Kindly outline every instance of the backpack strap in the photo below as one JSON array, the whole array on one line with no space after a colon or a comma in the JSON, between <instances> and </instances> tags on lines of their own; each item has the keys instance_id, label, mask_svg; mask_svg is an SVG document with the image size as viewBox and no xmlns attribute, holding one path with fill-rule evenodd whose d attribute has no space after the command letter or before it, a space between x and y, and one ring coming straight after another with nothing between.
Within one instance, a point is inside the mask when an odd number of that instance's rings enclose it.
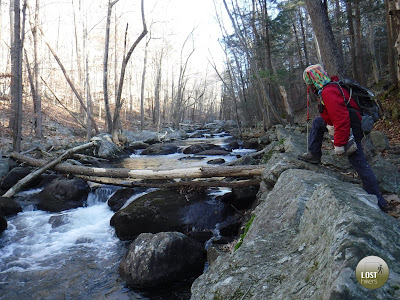
<instances>
[{"instance_id":1,"label":"backpack strap","mask_svg":"<svg viewBox=\"0 0 400 300\"><path fill-rule=\"evenodd\" d=\"M349 96L349 100L348 98L347 100L344 94L343 89L339 82L331 82L327 84L334 84L339 90L344 100L346 107L350 110L358 111L358 110L350 105L350 99L351 101L353 91L351 87L350 89Z\"/></svg>"}]
</instances>

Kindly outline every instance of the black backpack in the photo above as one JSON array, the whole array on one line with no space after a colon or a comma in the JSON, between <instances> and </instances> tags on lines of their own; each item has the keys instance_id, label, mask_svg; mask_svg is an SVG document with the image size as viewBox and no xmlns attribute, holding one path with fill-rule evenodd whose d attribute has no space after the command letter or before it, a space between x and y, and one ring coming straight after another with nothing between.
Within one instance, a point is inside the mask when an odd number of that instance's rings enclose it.
<instances>
[{"instance_id":1,"label":"black backpack","mask_svg":"<svg viewBox=\"0 0 400 300\"><path fill-rule=\"evenodd\" d=\"M337 84L343 96L345 102L348 109L355 109L350 106L349 101L351 99L346 99L341 88L343 88L347 90L352 98L354 99L360 109L359 112L362 118L361 125L363 131L366 135L371 132L374 124L380 117L381 113L381 108L379 103L374 94L368 89L360 85L356 82L350 79L345 78L333 83Z\"/></svg>"}]
</instances>

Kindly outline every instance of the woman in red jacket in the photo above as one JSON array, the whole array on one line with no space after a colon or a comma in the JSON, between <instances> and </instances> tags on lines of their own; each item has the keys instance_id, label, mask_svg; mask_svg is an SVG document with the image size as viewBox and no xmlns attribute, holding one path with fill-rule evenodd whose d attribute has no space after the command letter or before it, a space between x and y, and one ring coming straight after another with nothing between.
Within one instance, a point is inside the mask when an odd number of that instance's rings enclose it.
<instances>
[{"instance_id":1,"label":"woman in red jacket","mask_svg":"<svg viewBox=\"0 0 400 300\"><path fill-rule=\"evenodd\" d=\"M301 160L316 164L321 162L322 151L321 150L324 133L329 131L330 135L334 135L334 144L335 154L342 156L347 156L349 161L360 177L362 181L363 187L368 193L376 195L378 200L378 205L383 211L387 210L386 202L380 193L376 178L365 157L361 144L361 140L363 136L361 128L361 118L357 104L346 90L341 88L337 83L338 79L335 75L330 79L326 72L320 64L308 66L303 73L303 79L311 90L319 96L321 100L319 106L321 116L314 119L312 125L309 138L308 152L298 156Z\"/></svg>"}]
</instances>

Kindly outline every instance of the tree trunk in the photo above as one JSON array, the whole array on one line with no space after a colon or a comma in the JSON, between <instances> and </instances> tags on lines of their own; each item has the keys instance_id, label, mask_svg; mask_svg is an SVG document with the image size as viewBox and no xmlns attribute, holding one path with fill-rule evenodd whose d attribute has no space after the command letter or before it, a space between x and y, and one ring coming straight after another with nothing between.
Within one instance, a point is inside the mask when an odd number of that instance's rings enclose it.
<instances>
[{"instance_id":1,"label":"tree trunk","mask_svg":"<svg viewBox=\"0 0 400 300\"><path fill-rule=\"evenodd\" d=\"M328 15L323 3L321 1L311 0L305 0L306 5L310 16L314 31L316 35L320 49L321 49L321 55L326 69L330 75L337 75L340 77L346 77L346 70L344 61L339 49L336 43L331 26Z\"/></svg>"},{"instance_id":2,"label":"tree trunk","mask_svg":"<svg viewBox=\"0 0 400 300\"><path fill-rule=\"evenodd\" d=\"M144 117L145 113L144 108L144 98L145 82L147 67L148 46L148 45L150 41L150 37L146 42L144 53L143 63L142 78L141 84L140 103L140 129L143 130L144 128Z\"/></svg>"},{"instance_id":3,"label":"tree trunk","mask_svg":"<svg viewBox=\"0 0 400 300\"><path fill-rule=\"evenodd\" d=\"M209 179L200 181L198 180L189 180L173 182L166 180L163 182L159 180L153 182L149 181L135 181L127 179L100 177L90 176L76 175L76 177L80 178L86 181L89 181L107 185L112 185L126 187L139 187L160 188L183 187L202 187L206 188L215 187L228 187L232 188L252 186L258 186L262 180L258 179L254 179L240 180L228 181L216 180L210 181Z\"/></svg>"},{"instance_id":4,"label":"tree trunk","mask_svg":"<svg viewBox=\"0 0 400 300\"><path fill-rule=\"evenodd\" d=\"M40 1L36 0L35 9L34 23L36 23L32 26L32 32L34 51L34 88L33 92L34 110L34 114L35 136L41 139L43 135L42 132L42 123L41 100L41 93L40 70L40 64L38 54L38 33L37 26L39 26L39 13Z\"/></svg>"},{"instance_id":5,"label":"tree trunk","mask_svg":"<svg viewBox=\"0 0 400 300\"><path fill-rule=\"evenodd\" d=\"M151 179L157 180L162 179L191 178L229 177L247 177L260 176L266 166L260 165L223 166L213 167L208 166L200 167L196 167L181 169L166 170L154 169L135 170L120 168L97 168L72 165L68 163L60 163L50 168L58 172L89 176L107 177L116 178ZM13 152L10 157L26 163L32 166L40 167L47 163L46 161L32 158L15 152Z\"/></svg>"},{"instance_id":6,"label":"tree trunk","mask_svg":"<svg viewBox=\"0 0 400 300\"><path fill-rule=\"evenodd\" d=\"M395 21L394 12L392 8L396 6L391 3L395 1L388 0L385 0L386 16L387 31L388 49L388 62L390 77L393 85L398 85L398 81L396 69L396 65L395 44L395 39L397 38L394 38L395 33L393 32L393 28L394 28L393 24Z\"/></svg>"},{"instance_id":7,"label":"tree trunk","mask_svg":"<svg viewBox=\"0 0 400 300\"><path fill-rule=\"evenodd\" d=\"M369 33L368 40L368 47L372 62L372 72L374 80L374 83L378 83L379 79L379 71L377 59L374 41L375 43L375 30L374 32L375 24L375 18L372 16L370 16L368 24ZM373 0L370 0L370 6L373 7Z\"/></svg>"},{"instance_id":8,"label":"tree trunk","mask_svg":"<svg viewBox=\"0 0 400 300\"><path fill-rule=\"evenodd\" d=\"M19 0L12 0L10 3L10 13L12 34L11 35L11 71L12 75L11 80L11 92L12 112L9 123L12 130L13 150L19 152L21 147L22 118L22 48L23 46L21 36L20 2Z\"/></svg>"},{"instance_id":9,"label":"tree trunk","mask_svg":"<svg viewBox=\"0 0 400 300\"><path fill-rule=\"evenodd\" d=\"M388 49L392 48L393 43L397 52L395 56L393 52L394 63L398 67L394 66L394 77L393 79L394 83L398 85L400 81L400 5L399 1L393 0L389 0L388 7L388 13L390 16L390 22L391 27L388 31L392 33L391 36L392 38L388 40L390 41Z\"/></svg>"},{"instance_id":10,"label":"tree trunk","mask_svg":"<svg viewBox=\"0 0 400 300\"><path fill-rule=\"evenodd\" d=\"M357 76L360 84L362 85L366 85L366 80L364 68L363 57L363 40L361 23L360 2L361 1L357 0L355 2L355 8L356 30L356 51L357 67L356 65L357 71Z\"/></svg>"},{"instance_id":11,"label":"tree trunk","mask_svg":"<svg viewBox=\"0 0 400 300\"><path fill-rule=\"evenodd\" d=\"M105 45L103 65L103 91L105 107L106 116L106 120L108 131L110 134L112 131L112 120L110 107L108 95L108 61L109 49L110 29L111 17L112 7L120 0L115 0L113 1L109 0L108 2L108 6L106 26Z\"/></svg>"},{"instance_id":12,"label":"tree trunk","mask_svg":"<svg viewBox=\"0 0 400 300\"><path fill-rule=\"evenodd\" d=\"M120 128L120 113L123 102L121 98L122 96L122 91L125 73L127 65L134 50L147 33L147 28L145 20L144 9L144 0L141 0L141 9L142 21L143 29L141 34L137 38L130 48L126 56L123 60L121 70L119 81L118 89L116 97L115 109L113 118L112 127L112 135L114 143L119 144L118 135L118 131Z\"/></svg>"}]
</instances>

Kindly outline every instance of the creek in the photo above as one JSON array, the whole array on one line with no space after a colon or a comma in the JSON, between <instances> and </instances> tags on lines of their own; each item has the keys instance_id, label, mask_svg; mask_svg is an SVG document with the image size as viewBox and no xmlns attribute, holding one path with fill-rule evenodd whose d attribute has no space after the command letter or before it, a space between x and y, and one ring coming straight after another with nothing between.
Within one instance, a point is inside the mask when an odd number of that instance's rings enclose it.
<instances>
[{"instance_id":1,"label":"creek","mask_svg":"<svg viewBox=\"0 0 400 300\"><path fill-rule=\"evenodd\" d=\"M110 224L110 220L114 213L108 208L107 201L117 188L112 186L103 186L92 191L88 197L86 206L57 213L51 213L37 210L29 201L29 196L38 191L26 191L19 194L20 203L23 207L23 212L8 218L8 228L0 237L0 299L123 299L188 299L188 287L176 286L172 285L167 289L157 291L152 293L137 291L127 288L118 275L118 265L127 248L127 243L119 240ZM169 155L145 156L134 154L122 162L122 166L136 169L153 168L158 167L167 168L181 168L206 164L207 160L218 158L214 156L199 160L182 160L186 155L179 153ZM188 139L185 143L207 142L223 145L227 137L220 137L212 139ZM235 155L222 157L227 161L235 159ZM242 149L240 155L252 150ZM211 196L219 194L214 192Z\"/></svg>"}]
</instances>

